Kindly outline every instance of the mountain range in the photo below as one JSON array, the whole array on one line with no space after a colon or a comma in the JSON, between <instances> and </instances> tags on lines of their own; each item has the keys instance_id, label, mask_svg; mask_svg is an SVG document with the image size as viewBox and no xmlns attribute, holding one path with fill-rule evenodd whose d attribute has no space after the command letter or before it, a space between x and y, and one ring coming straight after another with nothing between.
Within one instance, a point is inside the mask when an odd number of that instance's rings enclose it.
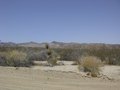
<instances>
[{"instance_id":1,"label":"mountain range","mask_svg":"<svg viewBox=\"0 0 120 90\"><path fill-rule=\"evenodd\" d=\"M111 48L115 47L113 48L120 48L120 44L111 44L97 43L81 43L69 42L71 43L59 42L55 41L48 43L47 42L39 43L31 41L31 42L20 43L8 42L1 42L0 40L0 46L5 46L9 47L7 46L12 47L16 46L29 47L41 47L41 48L45 47L46 43L47 44L52 48L99 48L104 47Z\"/></svg>"}]
</instances>

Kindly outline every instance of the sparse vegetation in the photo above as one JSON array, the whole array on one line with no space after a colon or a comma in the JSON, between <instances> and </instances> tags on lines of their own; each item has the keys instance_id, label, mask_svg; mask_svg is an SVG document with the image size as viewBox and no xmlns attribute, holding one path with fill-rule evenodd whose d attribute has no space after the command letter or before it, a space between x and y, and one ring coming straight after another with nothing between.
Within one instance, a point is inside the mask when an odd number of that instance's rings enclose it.
<instances>
[{"instance_id":1,"label":"sparse vegetation","mask_svg":"<svg viewBox=\"0 0 120 90\"><path fill-rule=\"evenodd\" d=\"M76 62L73 64L79 64L78 58L80 58L87 55L90 56L94 56L99 58L103 62L106 64L113 65L120 65L120 46L118 45L105 45L101 46L97 45L99 46L91 45L92 46L87 45L87 47L84 47L84 44L83 46L62 48L50 48L48 44L46 44L46 50L45 48L35 47L23 47L15 46L11 47L7 46L0 46L0 65L5 66L9 66L9 63L8 63L10 59L8 61L9 56L8 52L9 53L13 51L16 51L21 52L26 54L26 61L31 63L35 60L39 61L43 61L48 60L49 63L52 62L50 63L55 62L53 63L57 62L58 59L57 58L60 57L59 59L62 60L68 61L72 61ZM54 59L55 58L57 59Z\"/></svg>"}]
</instances>

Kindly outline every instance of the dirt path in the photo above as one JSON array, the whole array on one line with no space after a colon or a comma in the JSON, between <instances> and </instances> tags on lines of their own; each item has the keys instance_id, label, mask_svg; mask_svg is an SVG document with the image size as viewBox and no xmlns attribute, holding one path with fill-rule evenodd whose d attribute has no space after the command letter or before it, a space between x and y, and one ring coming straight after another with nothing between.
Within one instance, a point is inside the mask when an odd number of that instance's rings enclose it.
<instances>
[{"instance_id":1,"label":"dirt path","mask_svg":"<svg viewBox=\"0 0 120 90\"><path fill-rule=\"evenodd\" d=\"M29 68L21 68L17 70L14 69L16 68L0 67L0 90L119 90L120 86L120 81L113 81L105 80L97 78L87 78L83 77L80 75L75 73L71 73L54 71L45 71L37 70Z\"/></svg>"}]
</instances>

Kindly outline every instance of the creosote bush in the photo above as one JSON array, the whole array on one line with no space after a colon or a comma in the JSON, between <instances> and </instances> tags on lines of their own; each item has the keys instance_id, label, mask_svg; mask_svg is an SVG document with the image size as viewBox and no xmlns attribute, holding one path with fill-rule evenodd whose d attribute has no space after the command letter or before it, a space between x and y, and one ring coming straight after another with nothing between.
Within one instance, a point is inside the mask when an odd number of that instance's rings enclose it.
<instances>
[{"instance_id":1,"label":"creosote bush","mask_svg":"<svg viewBox=\"0 0 120 90\"><path fill-rule=\"evenodd\" d=\"M30 66L31 62L27 59L27 54L21 51L13 50L14 51L2 52L0 55L1 55L0 58L0 65L9 66L19 67L22 66Z\"/></svg>"},{"instance_id":2,"label":"creosote bush","mask_svg":"<svg viewBox=\"0 0 120 90\"><path fill-rule=\"evenodd\" d=\"M0 65L5 66L7 65L7 56L6 52L0 52Z\"/></svg>"},{"instance_id":3,"label":"creosote bush","mask_svg":"<svg viewBox=\"0 0 120 90\"><path fill-rule=\"evenodd\" d=\"M91 76L96 77L99 73L100 69L99 68L102 64L101 60L96 57L92 56L85 56L87 57L82 57L80 61L80 63L79 70L81 66L82 68L83 66L84 72L90 72L91 74Z\"/></svg>"},{"instance_id":4,"label":"creosote bush","mask_svg":"<svg viewBox=\"0 0 120 90\"><path fill-rule=\"evenodd\" d=\"M27 54L20 51L17 51L15 50L8 53L9 54L8 57L8 64L10 64L10 66L15 66L15 67L19 66L23 66L27 64L27 57L26 59L27 55Z\"/></svg>"}]
</instances>

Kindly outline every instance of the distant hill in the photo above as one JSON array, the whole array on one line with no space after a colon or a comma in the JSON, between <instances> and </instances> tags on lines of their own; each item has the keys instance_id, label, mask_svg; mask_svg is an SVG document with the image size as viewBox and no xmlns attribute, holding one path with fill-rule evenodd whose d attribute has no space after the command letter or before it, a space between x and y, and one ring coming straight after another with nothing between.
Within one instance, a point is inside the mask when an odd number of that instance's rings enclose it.
<instances>
[{"instance_id":1,"label":"distant hill","mask_svg":"<svg viewBox=\"0 0 120 90\"><path fill-rule=\"evenodd\" d=\"M27 42L23 43L18 43L18 46L31 47L45 47L45 44L43 43L31 42Z\"/></svg>"},{"instance_id":2,"label":"distant hill","mask_svg":"<svg viewBox=\"0 0 120 90\"><path fill-rule=\"evenodd\" d=\"M0 46L4 46L11 47L17 46L30 47L39 47L44 48L46 44L46 43L49 44L50 47L53 48L79 48L86 49L97 48L95 49L104 48L105 47L110 49L113 48L120 48L120 44L111 44L97 43L74 43L76 42L67 43L54 41L49 43L46 42L42 43L32 42L19 43L9 42L0 42Z\"/></svg>"},{"instance_id":3,"label":"distant hill","mask_svg":"<svg viewBox=\"0 0 120 90\"><path fill-rule=\"evenodd\" d=\"M70 47L68 48L73 47L80 47L82 45L79 43L68 43L60 42L52 41L54 42L46 43L48 42L43 43L29 42L16 44L19 46L30 47L45 47L46 44L50 44L48 45L52 48L66 48Z\"/></svg>"},{"instance_id":4,"label":"distant hill","mask_svg":"<svg viewBox=\"0 0 120 90\"><path fill-rule=\"evenodd\" d=\"M19 46L15 43L11 42L1 42L0 40L0 46L12 47L17 46Z\"/></svg>"}]
</instances>

